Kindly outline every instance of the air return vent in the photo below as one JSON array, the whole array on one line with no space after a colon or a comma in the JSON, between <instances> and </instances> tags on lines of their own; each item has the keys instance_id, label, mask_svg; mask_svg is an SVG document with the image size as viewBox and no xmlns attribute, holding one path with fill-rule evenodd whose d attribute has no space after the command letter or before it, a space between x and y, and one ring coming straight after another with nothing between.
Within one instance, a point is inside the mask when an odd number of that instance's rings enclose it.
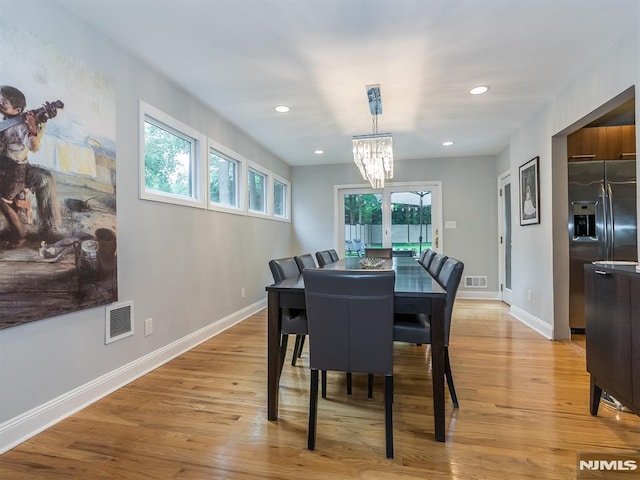
<instances>
[{"instance_id":1,"label":"air return vent","mask_svg":"<svg viewBox=\"0 0 640 480\"><path fill-rule=\"evenodd\" d=\"M105 343L108 344L134 334L134 310L133 301L109 305L106 309L106 330Z\"/></svg>"},{"instance_id":2,"label":"air return vent","mask_svg":"<svg viewBox=\"0 0 640 480\"><path fill-rule=\"evenodd\" d=\"M464 279L465 280L464 284L465 288L487 288L487 276L465 276Z\"/></svg>"}]
</instances>

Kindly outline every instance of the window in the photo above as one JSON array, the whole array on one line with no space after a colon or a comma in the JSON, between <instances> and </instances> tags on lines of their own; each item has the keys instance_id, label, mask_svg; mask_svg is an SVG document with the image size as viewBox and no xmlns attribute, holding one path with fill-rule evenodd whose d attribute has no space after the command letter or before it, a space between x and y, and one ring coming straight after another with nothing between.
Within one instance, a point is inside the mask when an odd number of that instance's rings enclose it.
<instances>
[{"instance_id":1,"label":"window","mask_svg":"<svg viewBox=\"0 0 640 480\"><path fill-rule=\"evenodd\" d=\"M239 208L239 187L238 183L240 168L240 162L236 161L213 149L209 150L209 198L210 202L218 205Z\"/></svg>"},{"instance_id":2,"label":"window","mask_svg":"<svg viewBox=\"0 0 640 480\"><path fill-rule=\"evenodd\" d=\"M201 155L200 151L204 142L201 134L163 113L140 101L141 133L142 138L141 145L141 198L150 200L204 207L201 184Z\"/></svg>"},{"instance_id":3,"label":"window","mask_svg":"<svg viewBox=\"0 0 640 480\"><path fill-rule=\"evenodd\" d=\"M289 194L289 183L279 179L274 179L273 186L273 215L276 217L285 218L289 218L289 206L288 202Z\"/></svg>"},{"instance_id":4,"label":"window","mask_svg":"<svg viewBox=\"0 0 640 480\"><path fill-rule=\"evenodd\" d=\"M267 214L266 189L267 181L268 179L266 174L258 171L254 168L249 168L248 173L248 196L249 200L248 207L250 211Z\"/></svg>"}]
</instances>

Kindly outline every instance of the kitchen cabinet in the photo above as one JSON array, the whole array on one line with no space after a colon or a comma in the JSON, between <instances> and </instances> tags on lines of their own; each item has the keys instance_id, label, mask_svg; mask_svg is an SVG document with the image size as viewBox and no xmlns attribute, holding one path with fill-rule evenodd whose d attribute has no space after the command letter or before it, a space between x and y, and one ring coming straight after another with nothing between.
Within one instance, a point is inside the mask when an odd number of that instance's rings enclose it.
<instances>
[{"instance_id":1,"label":"kitchen cabinet","mask_svg":"<svg viewBox=\"0 0 640 480\"><path fill-rule=\"evenodd\" d=\"M604 267L600 265L585 265L586 352L587 370L591 375L590 398L590 409L592 416L597 414L601 394L604 390L634 412L640 414L640 277L635 271L635 266L626 266Z\"/></svg>"},{"instance_id":2,"label":"kitchen cabinet","mask_svg":"<svg viewBox=\"0 0 640 480\"><path fill-rule=\"evenodd\" d=\"M604 160L627 159L632 159L636 158L635 125L626 125L622 126L600 127L593 127L583 128L567 136L568 161Z\"/></svg>"}]
</instances>

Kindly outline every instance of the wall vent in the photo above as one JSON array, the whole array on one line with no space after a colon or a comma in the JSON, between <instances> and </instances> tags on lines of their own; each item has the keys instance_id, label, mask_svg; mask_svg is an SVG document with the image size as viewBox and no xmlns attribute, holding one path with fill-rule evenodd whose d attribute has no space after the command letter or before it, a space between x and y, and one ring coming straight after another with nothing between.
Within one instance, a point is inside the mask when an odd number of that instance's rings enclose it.
<instances>
[{"instance_id":1,"label":"wall vent","mask_svg":"<svg viewBox=\"0 0 640 480\"><path fill-rule=\"evenodd\" d=\"M134 334L134 310L133 301L128 301L110 305L106 309L106 329L105 344L108 344Z\"/></svg>"},{"instance_id":2,"label":"wall vent","mask_svg":"<svg viewBox=\"0 0 640 480\"><path fill-rule=\"evenodd\" d=\"M487 288L487 276L464 276L465 281L464 284L465 288Z\"/></svg>"}]
</instances>

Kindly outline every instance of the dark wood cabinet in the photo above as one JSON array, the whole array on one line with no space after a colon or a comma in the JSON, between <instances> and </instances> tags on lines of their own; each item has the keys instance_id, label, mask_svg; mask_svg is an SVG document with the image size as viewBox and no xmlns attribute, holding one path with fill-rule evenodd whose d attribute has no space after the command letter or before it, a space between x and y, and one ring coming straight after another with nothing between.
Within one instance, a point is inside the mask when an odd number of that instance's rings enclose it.
<instances>
[{"instance_id":1,"label":"dark wood cabinet","mask_svg":"<svg viewBox=\"0 0 640 480\"><path fill-rule=\"evenodd\" d=\"M583 128L567 136L568 161L603 160L630 159L636 158L636 150L635 125L626 125L622 126L600 127L593 127Z\"/></svg>"},{"instance_id":2,"label":"dark wood cabinet","mask_svg":"<svg viewBox=\"0 0 640 480\"><path fill-rule=\"evenodd\" d=\"M605 391L636 413L640 413L640 314L638 310L640 306L640 275L636 274L633 266L605 268L588 264L585 268L585 294L587 369L591 376L591 414L597 415L601 391Z\"/></svg>"}]
</instances>

